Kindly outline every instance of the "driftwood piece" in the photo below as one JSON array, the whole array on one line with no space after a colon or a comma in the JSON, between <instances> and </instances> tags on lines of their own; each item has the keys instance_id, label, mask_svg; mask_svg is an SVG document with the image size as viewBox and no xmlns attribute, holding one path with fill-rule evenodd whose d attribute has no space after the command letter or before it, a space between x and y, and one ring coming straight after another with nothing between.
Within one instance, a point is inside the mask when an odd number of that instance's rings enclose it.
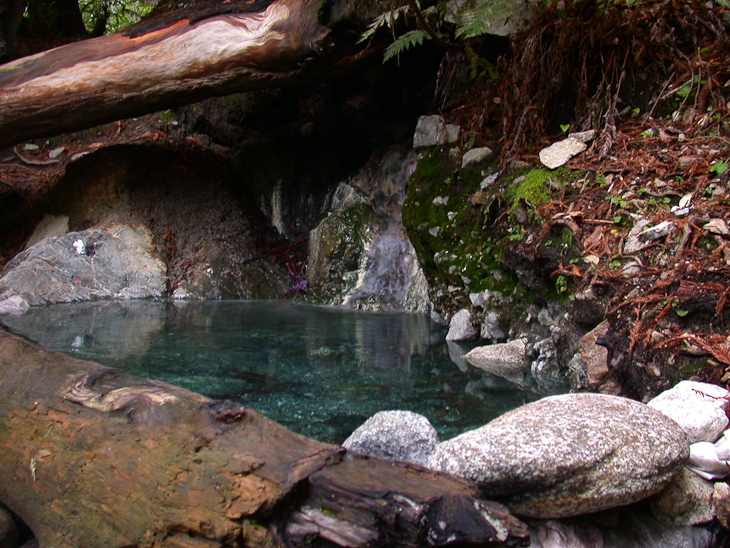
<instances>
[{"instance_id":1,"label":"driftwood piece","mask_svg":"<svg viewBox=\"0 0 730 548\"><path fill-rule=\"evenodd\" d=\"M17 143L27 138L48 136L187 104L206 98L254 89L287 85L315 79L321 74L358 57L365 47L354 45L354 34L332 32L324 18L333 10L325 8L324 0L228 0L197 5L148 20L117 33L70 44L0 66L0 147ZM343 34L349 38L338 41Z\"/></svg>"},{"instance_id":2,"label":"driftwood piece","mask_svg":"<svg viewBox=\"0 0 730 548\"><path fill-rule=\"evenodd\" d=\"M461 480L404 463L369 458L300 436L254 411L229 401L215 401L164 383L136 378L123 372L41 348L0 329L0 499L32 528L42 547L77 548L337 546L348 547L383 546L421 547L460 544L520 546L530 541L526 527L500 505L481 500L475 487Z\"/></svg>"}]
</instances>

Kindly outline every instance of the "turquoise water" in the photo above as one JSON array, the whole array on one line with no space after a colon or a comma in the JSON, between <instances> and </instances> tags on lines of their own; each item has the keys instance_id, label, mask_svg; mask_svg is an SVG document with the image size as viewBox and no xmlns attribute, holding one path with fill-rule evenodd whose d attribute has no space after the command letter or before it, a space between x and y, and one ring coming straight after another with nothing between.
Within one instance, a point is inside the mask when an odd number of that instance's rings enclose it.
<instances>
[{"instance_id":1,"label":"turquoise water","mask_svg":"<svg viewBox=\"0 0 730 548\"><path fill-rule=\"evenodd\" d=\"M252 407L297 432L324 441L340 443L365 420L380 410L399 409L411 410L428 416L443 440L483 424L502 413L541 396L535 391L465 366L459 355L469 348L450 347L444 342L445 332L425 315L365 312L297 304L287 301L216 301L176 303L142 301L106 302L58 305L34 309L21 316L0 316L0 320L12 331L46 347L129 371L136 375L161 380L215 398L227 398Z\"/></svg>"}]
</instances>

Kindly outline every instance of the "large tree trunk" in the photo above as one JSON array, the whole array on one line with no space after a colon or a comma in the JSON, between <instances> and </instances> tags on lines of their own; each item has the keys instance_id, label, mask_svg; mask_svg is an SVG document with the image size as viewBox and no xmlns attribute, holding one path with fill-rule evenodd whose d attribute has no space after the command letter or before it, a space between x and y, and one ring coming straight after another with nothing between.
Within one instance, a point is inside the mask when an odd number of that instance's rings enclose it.
<instances>
[{"instance_id":1,"label":"large tree trunk","mask_svg":"<svg viewBox=\"0 0 730 548\"><path fill-rule=\"evenodd\" d=\"M205 98L264 87L287 85L312 79L323 70L330 70L358 57L364 46L352 47L352 35L342 43L322 19L333 10L322 0L233 0L198 5L152 18L115 34L74 43L0 66L0 148L28 138L53 135L194 102Z\"/></svg>"},{"instance_id":2,"label":"large tree trunk","mask_svg":"<svg viewBox=\"0 0 730 548\"><path fill-rule=\"evenodd\" d=\"M341 448L302 437L252 411L230 401L214 401L163 383L135 378L123 372L45 350L0 329L0 500L21 517L37 535L42 548L76 548L337 546L348 547L383 546L424 547L464 542L482 545L523 545L528 538L526 527L498 504L482 501L473 485L405 463L383 461L349 453Z\"/></svg>"}]
</instances>

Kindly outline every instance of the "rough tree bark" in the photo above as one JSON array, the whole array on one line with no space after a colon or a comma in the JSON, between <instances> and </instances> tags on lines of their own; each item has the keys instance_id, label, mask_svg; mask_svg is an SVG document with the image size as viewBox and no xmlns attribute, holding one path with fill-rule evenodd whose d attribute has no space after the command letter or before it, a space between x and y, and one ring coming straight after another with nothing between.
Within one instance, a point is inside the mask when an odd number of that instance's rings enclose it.
<instances>
[{"instance_id":1,"label":"rough tree bark","mask_svg":"<svg viewBox=\"0 0 730 548\"><path fill-rule=\"evenodd\" d=\"M365 46L354 46L353 34L332 32L329 14L345 12L321 0L232 0L201 4L152 18L115 34L74 43L0 66L0 148L28 138L53 135L195 102L204 98L259 88L286 85L313 79L324 70L331 71L360 57Z\"/></svg>"},{"instance_id":2,"label":"rough tree bark","mask_svg":"<svg viewBox=\"0 0 730 548\"><path fill-rule=\"evenodd\" d=\"M349 453L340 447L302 437L250 410L229 401L212 401L195 393L46 350L0 329L0 499L32 528L43 548L118 548L167 547L186 548L308 546L350 547L383 546L422 547L464 543L482 545L524 545L529 539L527 528L500 505L480 499L474 485L404 463L383 461Z\"/></svg>"}]
</instances>

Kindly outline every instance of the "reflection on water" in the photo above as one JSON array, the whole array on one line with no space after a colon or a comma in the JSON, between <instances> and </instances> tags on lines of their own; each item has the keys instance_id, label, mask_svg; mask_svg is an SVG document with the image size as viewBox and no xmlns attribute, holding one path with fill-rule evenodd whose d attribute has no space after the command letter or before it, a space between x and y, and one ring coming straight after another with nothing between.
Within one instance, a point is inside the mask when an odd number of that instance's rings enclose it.
<instances>
[{"instance_id":1,"label":"reflection on water","mask_svg":"<svg viewBox=\"0 0 730 548\"><path fill-rule=\"evenodd\" d=\"M1 316L0 320L11 330L44 346L183 387L216 398L228 398L250 406L298 432L324 441L339 442L371 415L383 409L405 409L421 413L429 418L444 439L485 423L501 413L540 396L499 378L471 369L462 372L449 355L443 331L426 316L417 314L375 313L294 304L286 301L214 301L179 303L141 301L105 302L58 305L35 309L21 316Z\"/></svg>"}]
</instances>

